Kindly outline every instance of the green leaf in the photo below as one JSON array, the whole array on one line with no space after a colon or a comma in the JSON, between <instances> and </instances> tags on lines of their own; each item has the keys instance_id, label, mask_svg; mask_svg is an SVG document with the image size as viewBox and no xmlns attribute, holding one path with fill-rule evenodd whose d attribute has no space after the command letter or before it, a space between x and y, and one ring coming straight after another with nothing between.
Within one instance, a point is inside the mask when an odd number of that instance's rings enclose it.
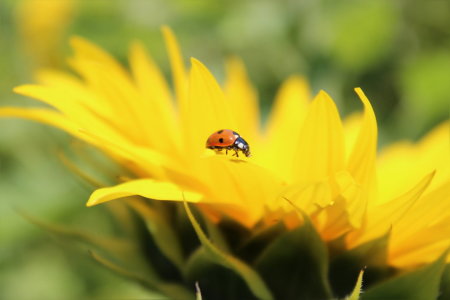
<instances>
[{"instance_id":1,"label":"green leaf","mask_svg":"<svg viewBox=\"0 0 450 300\"><path fill-rule=\"evenodd\" d=\"M187 203L184 202L186 212L198 237L210 259L220 265L233 270L245 281L248 287L257 298L267 300L273 299L271 292L258 274L253 269L243 262L235 257L223 252L214 245L211 242L205 234L193 215Z\"/></svg>"},{"instance_id":2,"label":"green leaf","mask_svg":"<svg viewBox=\"0 0 450 300\"><path fill-rule=\"evenodd\" d=\"M144 286L148 288L159 292L175 300L191 300L195 299L193 293L188 290L184 287L179 285L165 282L154 278L150 278L144 275L131 271L128 269L119 265L116 263L92 251L90 251L91 256L98 262L112 271L121 275L127 278L132 279L140 283Z\"/></svg>"},{"instance_id":3,"label":"green leaf","mask_svg":"<svg viewBox=\"0 0 450 300\"><path fill-rule=\"evenodd\" d=\"M256 268L264 278L275 295L276 299L331 299L331 290L329 286L327 277L328 273L328 256L327 249L321 238L316 231L308 218L304 214L304 224L301 226L281 235L277 238L266 248L258 259L255 264Z\"/></svg>"},{"instance_id":4,"label":"green leaf","mask_svg":"<svg viewBox=\"0 0 450 300\"><path fill-rule=\"evenodd\" d=\"M362 292L362 282L364 271L360 271L357 282L352 292L349 296L344 299L347 300L358 300L360 299L360 295Z\"/></svg>"},{"instance_id":5,"label":"green leaf","mask_svg":"<svg viewBox=\"0 0 450 300\"><path fill-rule=\"evenodd\" d=\"M182 250L176 233L163 212L155 209L147 203L148 200L136 198L128 199L128 204L142 217L148 229L155 241L158 247L161 251L178 269L183 270L184 266L184 260Z\"/></svg>"},{"instance_id":6,"label":"green leaf","mask_svg":"<svg viewBox=\"0 0 450 300\"><path fill-rule=\"evenodd\" d=\"M434 262L427 265L417 270L406 273L375 286L367 290L362 296L362 300L397 299L419 300L428 299L437 299L439 294L439 286L442 274L445 266L445 262L448 252L446 252Z\"/></svg>"}]
</instances>

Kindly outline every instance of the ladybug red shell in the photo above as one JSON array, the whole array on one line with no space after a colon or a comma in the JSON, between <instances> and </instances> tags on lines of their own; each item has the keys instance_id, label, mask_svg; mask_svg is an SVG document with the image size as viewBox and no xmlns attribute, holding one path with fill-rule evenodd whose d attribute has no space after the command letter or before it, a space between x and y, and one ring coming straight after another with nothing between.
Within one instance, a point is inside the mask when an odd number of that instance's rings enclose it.
<instances>
[{"instance_id":1,"label":"ladybug red shell","mask_svg":"<svg viewBox=\"0 0 450 300\"><path fill-rule=\"evenodd\" d=\"M210 135L206 142L206 148L221 151L225 149L226 153L232 150L236 153L232 154L238 157L240 155L237 153L242 152L246 157L250 157L250 148L247 142L236 132L229 129L222 129Z\"/></svg>"}]
</instances>

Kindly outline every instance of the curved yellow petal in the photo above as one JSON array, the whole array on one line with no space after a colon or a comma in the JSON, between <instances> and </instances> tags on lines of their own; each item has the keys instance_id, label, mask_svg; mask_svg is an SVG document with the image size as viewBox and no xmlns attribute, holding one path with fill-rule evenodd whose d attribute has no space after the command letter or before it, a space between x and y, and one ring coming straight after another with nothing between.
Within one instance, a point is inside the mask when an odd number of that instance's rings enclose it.
<instances>
[{"instance_id":1,"label":"curved yellow petal","mask_svg":"<svg viewBox=\"0 0 450 300\"><path fill-rule=\"evenodd\" d=\"M236 131L242 136L252 145L256 144L260 140L259 132L260 120L257 93L250 82L243 63L240 59L233 57L227 61L226 68L227 74L224 91L232 108L232 113L235 117L237 124Z\"/></svg>"},{"instance_id":2,"label":"curved yellow petal","mask_svg":"<svg viewBox=\"0 0 450 300\"><path fill-rule=\"evenodd\" d=\"M173 82L174 87L179 110L183 113L186 108L187 104L187 73L185 69L185 66L179 45L174 34L170 28L166 26L162 26L162 31L170 61L171 68L172 72Z\"/></svg>"},{"instance_id":3,"label":"curved yellow petal","mask_svg":"<svg viewBox=\"0 0 450 300\"><path fill-rule=\"evenodd\" d=\"M188 109L187 114L184 118L184 124L186 132L186 139L185 144L189 152L198 154L204 151L206 139L214 132L220 129L235 129L235 124L230 111L230 105L226 100L222 91L213 76L203 64L195 59L191 59L192 67L189 78Z\"/></svg>"},{"instance_id":4,"label":"curved yellow petal","mask_svg":"<svg viewBox=\"0 0 450 300\"><path fill-rule=\"evenodd\" d=\"M102 188L94 191L87 202L87 207L92 206L109 201L130 196L134 196L136 195L151 199L159 200L178 201L199 202L203 196L195 192L185 191L175 184L167 182L161 182L150 179L139 179L130 181L111 187Z\"/></svg>"},{"instance_id":5,"label":"curved yellow petal","mask_svg":"<svg viewBox=\"0 0 450 300\"><path fill-rule=\"evenodd\" d=\"M366 213L367 205L375 204L376 197L376 171L375 167L377 147L377 125L375 115L370 102L360 88L356 88L355 90L364 106L364 113L362 122L357 139L356 139L347 163L347 170L355 180L361 187L361 197L355 199L357 201L353 207L352 221L359 227L362 223Z\"/></svg>"},{"instance_id":6,"label":"curved yellow petal","mask_svg":"<svg viewBox=\"0 0 450 300\"><path fill-rule=\"evenodd\" d=\"M286 80L283 84L279 91L268 119L266 133L267 140L262 149L261 158L255 156L255 159L264 164L280 176L284 176L290 182L292 174L286 170L292 169L292 164L298 144L298 137L308 110L309 102L311 99L310 90L308 84L304 78L297 76L293 76Z\"/></svg>"},{"instance_id":7,"label":"curved yellow petal","mask_svg":"<svg viewBox=\"0 0 450 300\"><path fill-rule=\"evenodd\" d=\"M344 141L342 125L337 109L332 99L322 90L315 98L311 104L298 138L292 135L291 139L297 139L297 151L295 155L293 167L293 178L299 182L308 183L322 181L329 177L333 177L335 173L344 169Z\"/></svg>"}]
</instances>

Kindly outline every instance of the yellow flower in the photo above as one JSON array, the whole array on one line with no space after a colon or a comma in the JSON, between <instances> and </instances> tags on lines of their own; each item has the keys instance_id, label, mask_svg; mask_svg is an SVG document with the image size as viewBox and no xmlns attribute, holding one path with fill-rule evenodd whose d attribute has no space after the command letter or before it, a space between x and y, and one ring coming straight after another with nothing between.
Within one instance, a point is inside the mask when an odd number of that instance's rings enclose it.
<instances>
[{"instance_id":1,"label":"yellow flower","mask_svg":"<svg viewBox=\"0 0 450 300\"><path fill-rule=\"evenodd\" d=\"M222 89L205 66L196 59L191 59L191 69L187 71L174 35L167 27L163 30L173 74L174 96L159 69L138 42L131 46L129 57L130 71L126 70L107 53L79 37L71 40L76 55L68 61L81 78L65 73L45 71L39 74L40 84L24 85L14 89L17 93L38 99L54 108L1 108L0 115L27 118L55 126L99 148L133 173L135 178L111 187L101 188L93 192L87 204L91 206L115 199L135 195L157 200L186 201L194 203L214 221L229 216L248 228L268 226L281 219L291 228L302 223L298 208L308 214L324 240L329 241L344 236L348 249L390 233L388 260L391 265L405 267L432 261L446 250L450 242L450 194L448 144L448 122L442 125L416 145L403 143L385 149L377 161L377 123L370 103L360 88L355 89L364 107L363 113L349 118L342 124L337 108L328 94L322 91L312 98L306 80L295 76L287 80L281 88L264 129L260 128L257 94L249 82L243 65L238 59L232 59L227 66L227 81ZM224 128L235 130L249 142L252 153L250 158L219 155L205 148L205 141L211 133Z\"/></svg>"}]
</instances>

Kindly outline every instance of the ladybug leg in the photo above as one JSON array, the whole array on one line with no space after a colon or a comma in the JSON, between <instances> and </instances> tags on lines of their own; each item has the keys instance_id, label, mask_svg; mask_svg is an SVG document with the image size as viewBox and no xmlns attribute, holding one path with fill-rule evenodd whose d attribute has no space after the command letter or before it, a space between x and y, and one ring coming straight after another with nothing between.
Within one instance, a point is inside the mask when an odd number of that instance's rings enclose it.
<instances>
[{"instance_id":1,"label":"ladybug leg","mask_svg":"<svg viewBox=\"0 0 450 300\"><path fill-rule=\"evenodd\" d=\"M226 152L226 156L228 153L228 148L226 148L225 150Z\"/></svg>"},{"instance_id":2,"label":"ladybug leg","mask_svg":"<svg viewBox=\"0 0 450 300\"><path fill-rule=\"evenodd\" d=\"M238 150L234 149L235 153L234 152L233 156L239 157L239 155Z\"/></svg>"}]
</instances>

